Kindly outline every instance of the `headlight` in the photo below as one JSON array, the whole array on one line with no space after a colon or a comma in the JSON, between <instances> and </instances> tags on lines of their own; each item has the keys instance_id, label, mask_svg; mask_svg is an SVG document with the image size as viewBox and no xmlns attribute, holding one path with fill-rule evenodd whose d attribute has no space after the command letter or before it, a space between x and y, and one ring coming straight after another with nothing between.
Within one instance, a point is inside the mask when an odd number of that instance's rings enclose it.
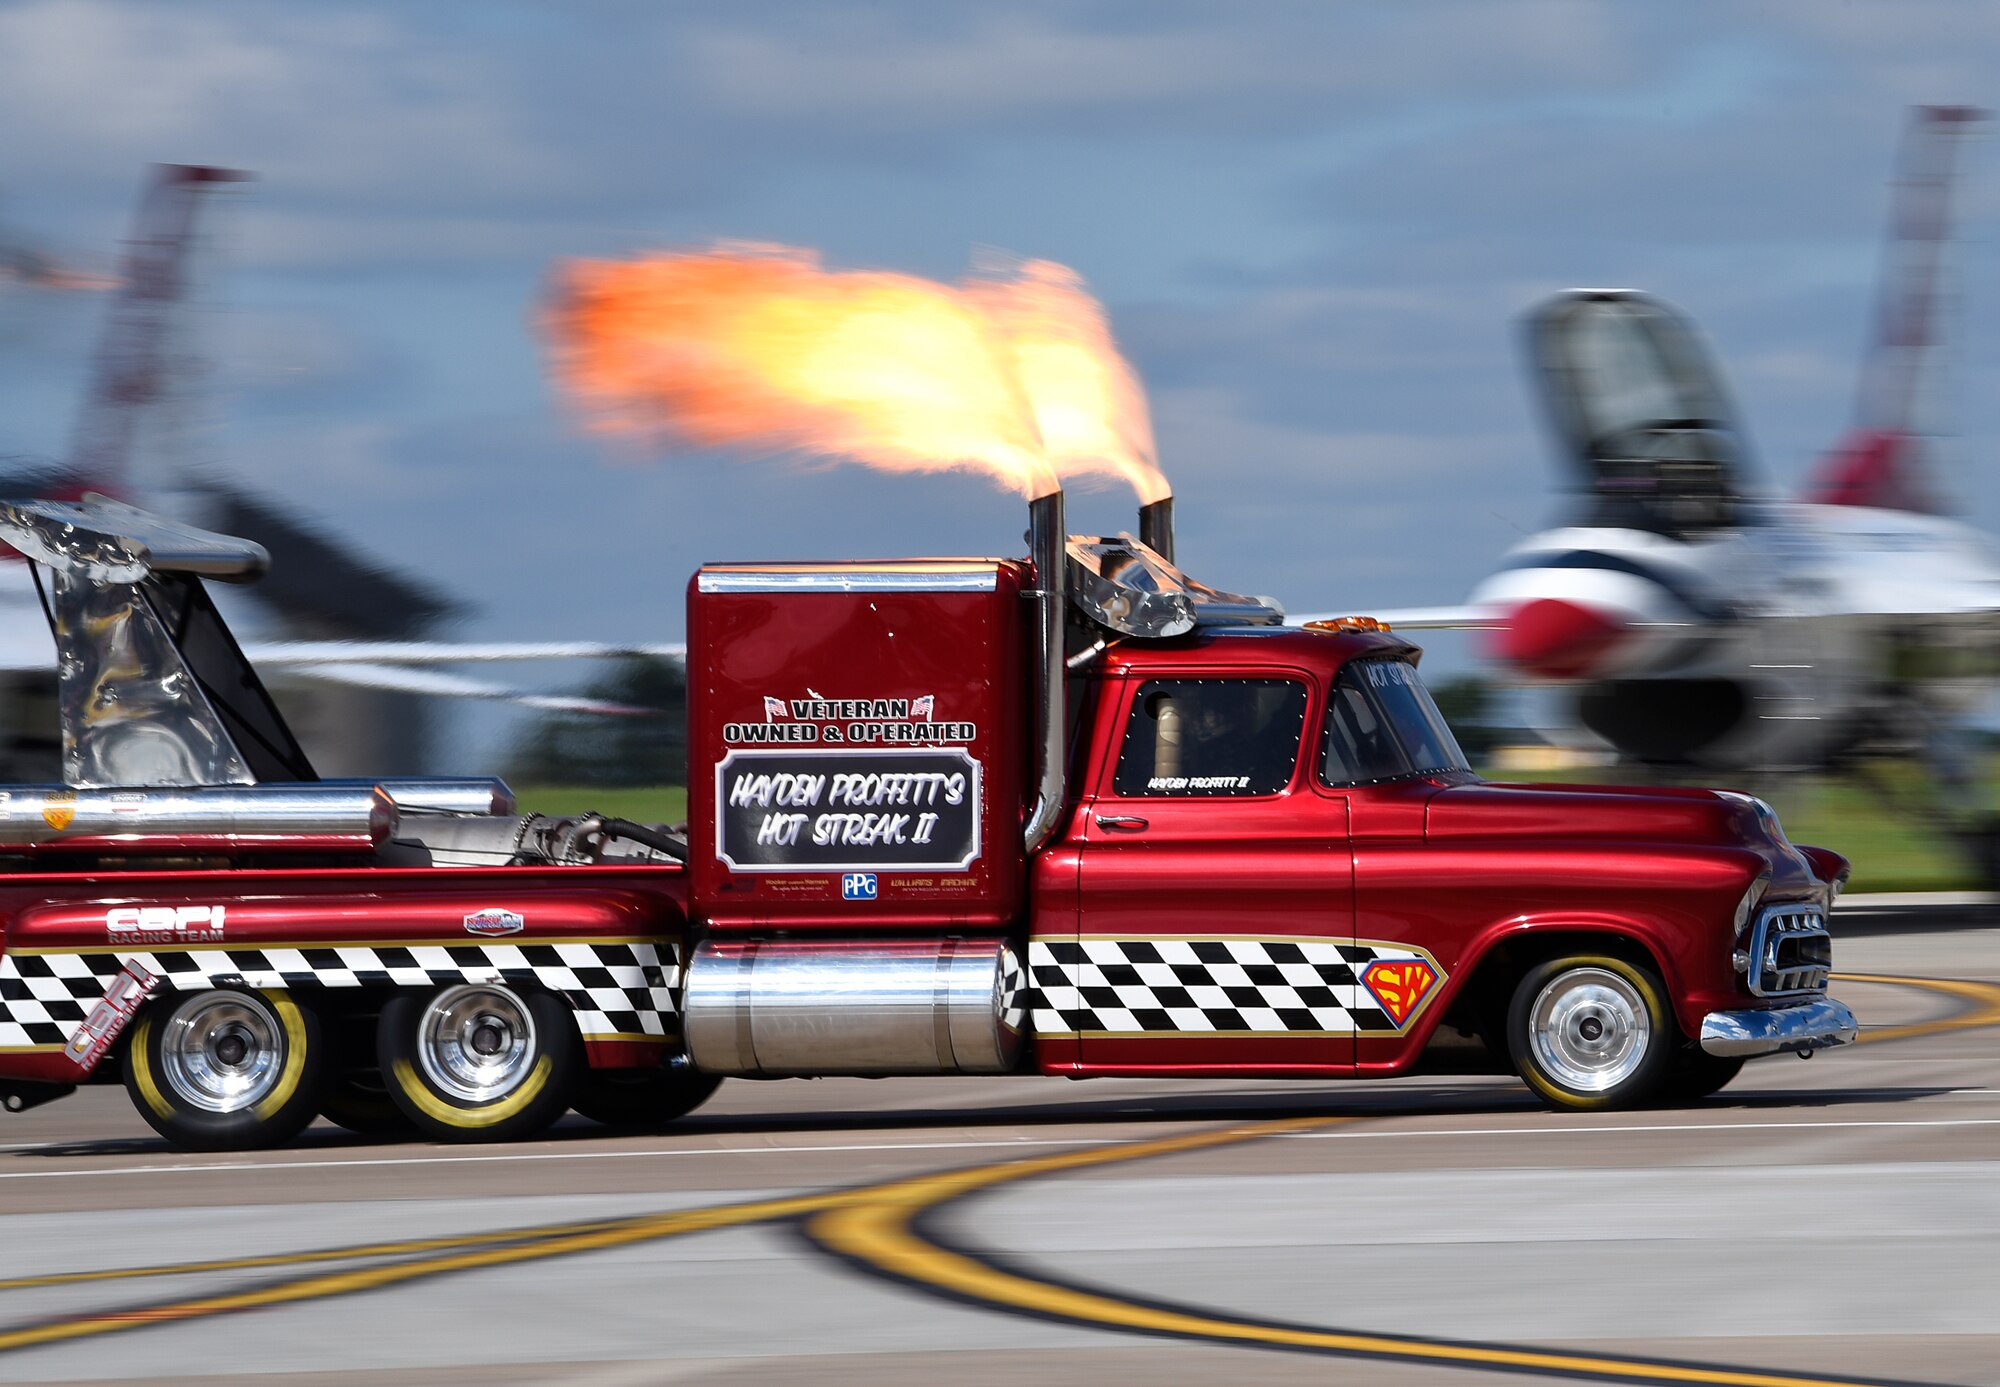
<instances>
[{"instance_id":1,"label":"headlight","mask_svg":"<svg viewBox=\"0 0 2000 1387\"><path fill-rule=\"evenodd\" d=\"M1736 906L1733 923L1735 938L1740 942L1753 916L1757 906L1769 885L1773 873L1767 865L1748 887Z\"/></svg>"}]
</instances>

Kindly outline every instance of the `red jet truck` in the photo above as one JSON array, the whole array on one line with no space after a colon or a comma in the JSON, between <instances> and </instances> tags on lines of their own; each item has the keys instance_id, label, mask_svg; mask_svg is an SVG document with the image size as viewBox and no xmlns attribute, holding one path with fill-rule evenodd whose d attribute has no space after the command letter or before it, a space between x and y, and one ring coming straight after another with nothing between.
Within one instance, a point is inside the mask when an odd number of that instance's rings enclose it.
<instances>
[{"instance_id":1,"label":"red jet truck","mask_svg":"<svg viewBox=\"0 0 2000 1387\"><path fill-rule=\"evenodd\" d=\"M689 586L690 821L683 827L520 814L498 780L320 780L217 613L204 581L253 579L263 551L111 501L0 503L0 536L30 560L58 646L66 784L0 791L0 1098L15 1111L91 1083L124 1083L142 1117L177 1146L220 1150L286 1142L317 1114L361 1131L407 1126L441 1140L500 1139L537 1131L569 1109L608 1124L659 1124L693 1109L727 1076L983 1074L1312 1079L1385 1077L1483 1053L1559 1108L1699 1100L1751 1058L1851 1042L1854 1017L1828 994L1826 911L1847 873L1839 854L1790 844L1767 805L1719 790L1490 785L1473 773L1417 674L1418 649L1366 618L1288 628L1277 604L1195 583L1173 564L1170 501L1142 511L1140 539L1067 536L1059 492L1032 502L1028 558L705 565Z\"/></svg>"}]
</instances>

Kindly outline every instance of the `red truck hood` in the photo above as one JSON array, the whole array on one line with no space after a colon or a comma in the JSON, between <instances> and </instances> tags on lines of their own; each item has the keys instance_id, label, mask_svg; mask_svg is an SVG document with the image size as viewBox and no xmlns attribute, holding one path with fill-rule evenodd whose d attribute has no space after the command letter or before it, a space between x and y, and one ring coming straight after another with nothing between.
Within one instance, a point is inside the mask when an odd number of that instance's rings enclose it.
<instances>
[{"instance_id":1,"label":"red truck hood","mask_svg":"<svg viewBox=\"0 0 2000 1387\"><path fill-rule=\"evenodd\" d=\"M1786 839L1777 818L1762 802L1746 795L1708 789L1579 785L1466 783L1445 788L1429 800L1425 832L1428 840L1515 838L1555 842L1585 839L1708 845L1752 850L1765 859L1773 874L1769 898L1787 899L1818 894L1818 879L1811 862ZM1844 861L1829 853L1828 860L1844 868Z\"/></svg>"},{"instance_id":2,"label":"red truck hood","mask_svg":"<svg viewBox=\"0 0 2000 1387\"><path fill-rule=\"evenodd\" d=\"M1543 837L1565 839L1616 837L1658 843L1715 843L1721 847L1748 847L1769 859L1780 878L1795 868L1812 875L1812 865L1785 834L1769 804L1729 789L1670 789L1653 785L1493 785L1475 782L1451 786L1432 797L1424 826L1425 837ZM1837 853L1826 853L1830 867L1847 867Z\"/></svg>"},{"instance_id":3,"label":"red truck hood","mask_svg":"<svg viewBox=\"0 0 2000 1387\"><path fill-rule=\"evenodd\" d=\"M1473 837L1615 838L1647 841L1696 842L1735 846L1763 846L1773 838L1761 821L1753 800L1712 790L1584 785L1467 783L1449 787L1430 799L1425 832L1430 839Z\"/></svg>"}]
</instances>

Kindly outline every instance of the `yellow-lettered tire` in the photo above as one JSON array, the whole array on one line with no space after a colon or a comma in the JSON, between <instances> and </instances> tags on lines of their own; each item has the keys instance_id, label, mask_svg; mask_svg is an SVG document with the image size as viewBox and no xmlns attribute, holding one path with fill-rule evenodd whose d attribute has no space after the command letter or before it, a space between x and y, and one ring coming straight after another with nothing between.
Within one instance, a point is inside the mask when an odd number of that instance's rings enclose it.
<instances>
[{"instance_id":1,"label":"yellow-lettered tire","mask_svg":"<svg viewBox=\"0 0 2000 1387\"><path fill-rule=\"evenodd\" d=\"M1659 977L1653 970L1614 956L1578 954L1554 959L1528 971L1514 991L1507 1024L1509 1051L1517 1071L1538 1096L1553 1107L1582 1110L1620 1109L1646 1104L1662 1091L1674 1064L1680 1036Z\"/></svg>"},{"instance_id":2,"label":"yellow-lettered tire","mask_svg":"<svg viewBox=\"0 0 2000 1387\"><path fill-rule=\"evenodd\" d=\"M433 991L403 989L382 1007L376 1051L388 1092L420 1132L438 1139L457 1142L501 1141L533 1134L556 1120L568 1108L581 1064L581 1043L568 1005L550 993L498 983L456 984Z\"/></svg>"},{"instance_id":3,"label":"yellow-lettered tire","mask_svg":"<svg viewBox=\"0 0 2000 1387\"><path fill-rule=\"evenodd\" d=\"M319 1021L313 1009L285 990L231 989L156 996L134 1021L126 1046L125 1083L135 1106L148 1123L177 1147L206 1151L239 1150L276 1146L290 1140L311 1121L318 1107L322 1059Z\"/></svg>"}]
</instances>

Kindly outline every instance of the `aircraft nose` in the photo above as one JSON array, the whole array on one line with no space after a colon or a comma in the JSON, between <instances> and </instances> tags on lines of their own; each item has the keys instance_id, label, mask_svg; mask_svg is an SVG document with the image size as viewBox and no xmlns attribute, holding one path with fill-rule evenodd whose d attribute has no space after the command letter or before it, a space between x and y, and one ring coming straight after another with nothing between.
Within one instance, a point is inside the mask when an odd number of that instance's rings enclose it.
<instances>
[{"instance_id":1,"label":"aircraft nose","mask_svg":"<svg viewBox=\"0 0 2000 1387\"><path fill-rule=\"evenodd\" d=\"M1516 606L1489 636L1489 655L1534 676L1551 679L1576 679L1590 675L1628 634L1628 626L1616 613L1556 598L1537 598Z\"/></svg>"}]
</instances>

